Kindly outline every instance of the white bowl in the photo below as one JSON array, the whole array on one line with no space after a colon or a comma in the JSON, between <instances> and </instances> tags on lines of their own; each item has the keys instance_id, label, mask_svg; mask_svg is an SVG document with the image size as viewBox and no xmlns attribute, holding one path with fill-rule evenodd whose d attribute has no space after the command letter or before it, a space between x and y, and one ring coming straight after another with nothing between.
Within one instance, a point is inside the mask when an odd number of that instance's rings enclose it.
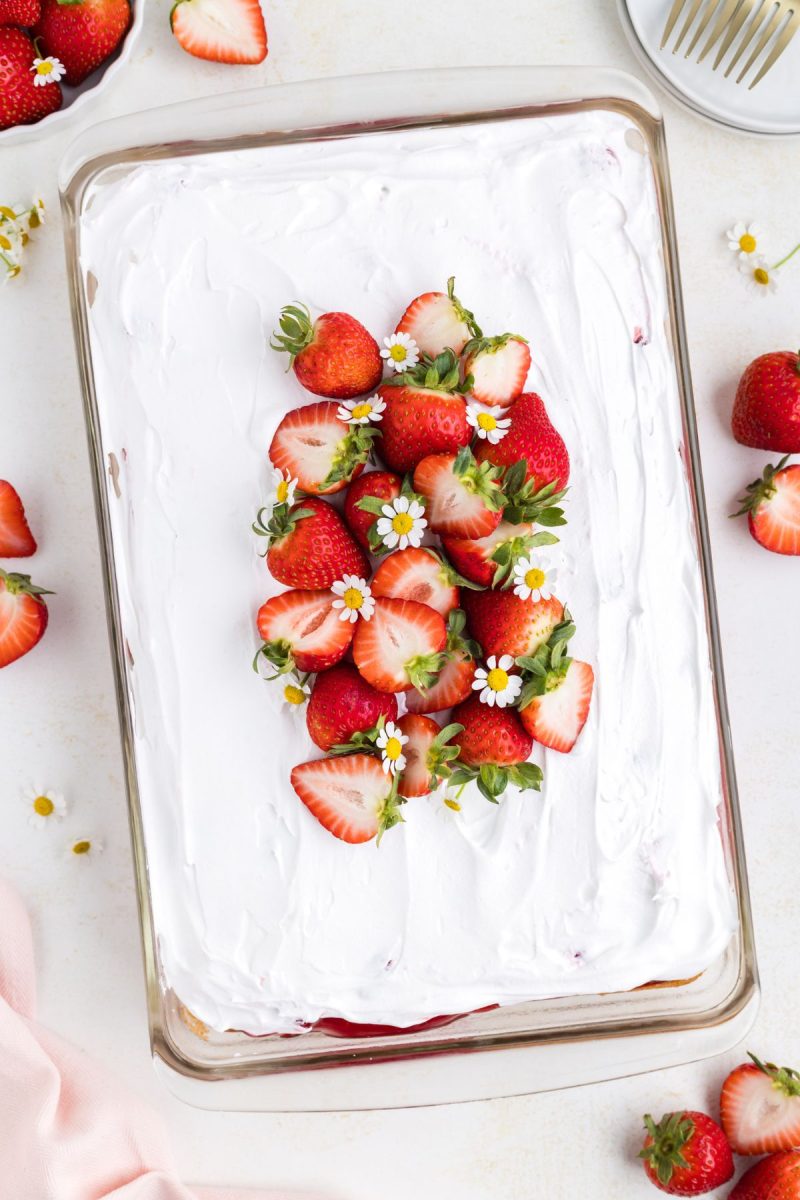
<instances>
[{"instance_id":1,"label":"white bowl","mask_svg":"<svg viewBox=\"0 0 800 1200\"><path fill-rule=\"evenodd\" d=\"M130 0L132 15L132 23L121 43L110 57L76 88L62 84L63 102L61 108L34 124L15 126L0 132L0 148L9 144L29 141L55 130L67 120L86 108L96 96L106 89L126 61L130 58L144 20L144 0Z\"/></svg>"}]
</instances>

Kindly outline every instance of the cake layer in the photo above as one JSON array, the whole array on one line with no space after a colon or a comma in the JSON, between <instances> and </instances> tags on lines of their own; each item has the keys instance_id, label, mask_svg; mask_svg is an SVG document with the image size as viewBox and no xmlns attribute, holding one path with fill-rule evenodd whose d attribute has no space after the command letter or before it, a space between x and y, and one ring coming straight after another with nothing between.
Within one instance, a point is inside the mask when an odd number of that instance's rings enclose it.
<instances>
[{"instance_id":1,"label":"cake layer","mask_svg":"<svg viewBox=\"0 0 800 1200\"><path fill-rule=\"evenodd\" d=\"M104 449L118 459L120 497L110 501L123 630L130 652L129 687L135 719L135 750L156 927L166 981L197 1016L215 1028L286 1032L325 1016L405 1027L434 1016L547 996L613 991L700 972L725 948L737 921L717 824L721 780L701 582L687 482L681 460L681 418L668 334L666 288L651 164L625 117L598 112L324 141L148 164L96 188L81 225L81 263L98 280L89 320ZM546 778L541 794L510 792L498 808L468 790L458 815L434 797L408 803L405 822L376 845L349 846L329 836L293 794L288 777L293 764L317 756L299 713L281 707L280 692L250 671L258 604L280 588L270 579L249 525L268 488L266 447L284 412L310 399L266 342L282 304L301 299L317 311L352 311L379 339L390 332L408 300L455 274L459 295L490 334L512 329L530 339L534 365L528 385L540 392L571 453L568 523L555 550L559 589L579 624L573 652L594 665L598 685L587 727L571 755L537 750Z\"/></svg>"}]
</instances>

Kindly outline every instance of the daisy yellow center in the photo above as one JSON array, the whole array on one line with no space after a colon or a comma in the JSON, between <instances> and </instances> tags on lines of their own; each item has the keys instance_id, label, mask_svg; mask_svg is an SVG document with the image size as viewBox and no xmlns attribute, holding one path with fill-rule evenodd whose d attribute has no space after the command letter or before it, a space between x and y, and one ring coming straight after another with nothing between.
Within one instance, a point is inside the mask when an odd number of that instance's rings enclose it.
<instances>
[{"instance_id":1,"label":"daisy yellow center","mask_svg":"<svg viewBox=\"0 0 800 1200\"><path fill-rule=\"evenodd\" d=\"M372 412L372 405L367 402L363 402L353 407L352 414L353 418L358 419L362 419L369 416Z\"/></svg>"},{"instance_id":2,"label":"daisy yellow center","mask_svg":"<svg viewBox=\"0 0 800 1200\"><path fill-rule=\"evenodd\" d=\"M392 527L395 532L400 535L408 534L412 530L413 524L413 520L408 513L397 513L392 520Z\"/></svg>"},{"instance_id":3,"label":"daisy yellow center","mask_svg":"<svg viewBox=\"0 0 800 1200\"><path fill-rule=\"evenodd\" d=\"M399 363L405 361L407 354L406 348L401 344L395 344L390 349L390 356L392 360Z\"/></svg>"},{"instance_id":4,"label":"daisy yellow center","mask_svg":"<svg viewBox=\"0 0 800 1200\"><path fill-rule=\"evenodd\" d=\"M53 64L48 61L41 61L36 69L38 75L48 75L52 73L53 69Z\"/></svg>"},{"instance_id":5,"label":"daisy yellow center","mask_svg":"<svg viewBox=\"0 0 800 1200\"><path fill-rule=\"evenodd\" d=\"M39 815L45 817L52 815L55 806L52 800L48 796L40 795L35 798L33 802L33 809Z\"/></svg>"},{"instance_id":6,"label":"daisy yellow center","mask_svg":"<svg viewBox=\"0 0 800 1200\"><path fill-rule=\"evenodd\" d=\"M545 574L540 568L531 568L526 573L524 578L526 586L532 590L538 589L545 583Z\"/></svg>"},{"instance_id":7,"label":"daisy yellow center","mask_svg":"<svg viewBox=\"0 0 800 1200\"><path fill-rule=\"evenodd\" d=\"M6 250L12 250L12 244L10 240L4 236L5 235L0 234L0 247Z\"/></svg>"},{"instance_id":8,"label":"daisy yellow center","mask_svg":"<svg viewBox=\"0 0 800 1200\"><path fill-rule=\"evenodd\" d=\"M497 419L491 414L483 412L478 414L477 421L479 428L487 432L494 431L497 427Z\"/></svg>"},{"instance_id":9,"label":"daisy yellow center","mask_svg":"<svg viewBox=\"0 0 800 1200\"><path fill-rule=\"evenodd\" d=\"M449 808L454 811L459 812L461 811L461 805L456 800L449 797L444 798L444 804Z\"/></svg>"},{"instance_id":10,"label":"daisy yellow center","mask_svg":"<svg viewBox=\"0 0 800 1200\"><path fill-rule=\"evenodd\" d=\"M343 594L344 605L349 609L354 610L358 610L363 606L364 598L363 594L359 589L350 587Z\"/></svg>"},{"instance_id":11,"label":"daisy yellow center","mask_svg":"<svg viewBox=\"0 0 800 1200\"><path fill-rule=\"evenodd\" d=\"M501 692L508 686L509 680L509 676L507 672L500 668L495 668L490 670L487 676L487 684L492 691Z\"/></svg>"},{"instance_id":12,"label":"daisy yellow center","mask_svg":"<svg viewBox=\"0 0 800 1200\"><path fill-rule=\"evenodd\" d=\"M88 840L80 840L73 843L72 852L77 855L83 855L89 853L91 849L91 842Z\"/></svg>"},{"instance_id":13,"label":"daisy yellow center","mask_svg":"<svg viewBox=\"0 0 800 1200\"><path fill-rule=\"evenodd\" d=\"M744 233L739 240L739 244L741 251L748 254L754 252L757 244L754 236L749 233Z\"/></svg>"},{"instance_id":14,"label":"daisy yellow center","mask_svg":"<svg viewBox=\"0 0 800 1200\"><path fill-rule=\"evenodd\" d=\"M301 688L291 684L287 684L284 689L284 697L289 704L296 705L300 705L304 703L305 699L305 694Z\"/></svg>"},{"instance_id":15,"label":"daisy yellow center","mask_svg":"<svg viewBox=\"0 0 800 1200\"><path fill-rule=\"evenodd\" d=\"M395 761L400 757L402 750L402 745L398 738L394 737L390 737L387 741L385 752L386 757L391 761Z\"/></svg>"},{"instance_id":16,"label":"daisy yellow center","mask_svg":"<svg viewBox=\"0 0 800 1200\"><path fill-rule=\"evenodd\" d=\"M754 272L754 278L756 283L763 286L767 286L769 283L769 272L763 268L757 268Z\"/></svg>"},{"instance_id":17,"label":"daisy yellow center","mask_svg":"<svg viewBox=\"0 0 800 1200\"><path fill-rule=\"evenodd\" d=\"M285 503L288 498L289 492L289 483L283 480L278 483L276 491L277 499L279 503Z\"/></svg>"}]
</instances>

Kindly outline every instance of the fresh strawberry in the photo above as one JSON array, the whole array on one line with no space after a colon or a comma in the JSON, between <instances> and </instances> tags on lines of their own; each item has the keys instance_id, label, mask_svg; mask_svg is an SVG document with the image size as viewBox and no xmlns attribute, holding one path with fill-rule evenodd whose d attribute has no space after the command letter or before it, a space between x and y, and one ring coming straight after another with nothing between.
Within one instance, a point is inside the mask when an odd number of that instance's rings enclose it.
<instances>
[{"instance_id":1,"label":"fresh strawberry","mask_svg":"<svg viewBox=\"0 0 800 1200\"><path fill-rule=\"evenodd\" d=\"M525 600L512 591L464 591L462 595L462 602L472 634L482 647L485 656L499 656L507 653L515 657L532 655L548 640L564 614L563 604L554 597L536 602L529 599Z\"/></svg>"},{"instance_id":2,"label":"fresh strawberry","mask_svg":"<svg viewBox=\"0 0 800 1200\"><path fill-rule=\"evenodd\" d=\"M750 533L756 541L770 551L786 555L800 555L800 464L786 466L787 458L783 457L776 466L767 465L761 478L749 485L744 496L740 498L741 507L733 516L747 514Z\"/></svg>"},{"instance_id":3,"label":"fresh strawberry","mask_svg":"<svg viewBox=\"0 0 800 1200\"><path fill-rule=\"evenodd\" d=\"M0 26L12 26L29 27L34 25L39 18L41 7L40 0L0 0Z\"/></svg>"},{"instance_id":4,"label":"fresh strawberry","mask_svg":"<svg viewBox=\"0 0 800 1200\"><path fill-rule=\"evenodd\" d=\"M425 359L417 366L386 381L378 391L386 406L382 422L381 456L392 470L402 473L412 470L425 456L436 453L455 453L470 442L471 432L467 420L458 360L451 351L445 351L434 360Z\"/></svg>"},{"instance_id":5,"label":"fresh strawberry","mask_svg":"<svg viewBox=\"0 0 800 1200\"><path fill-rule=\"evenodd\" d=\"M429 527L434 532L459 538L477 539L489 535L500 523L505 497L498 482L499 469L487 463L478 465L469 447L464 447L456 454L435 454L424 457L414 471L414 487L425 499Z\"/></svg>"},{"instance_id":6,"label":"fresh strawberry","mask_svg":"<svg viewBox=\"0 0 800 1200\"><path fill-rule=\"evenodd\" d=\"M508 468L523 459L527 465L526 477L537 490L552 482L558 492L566 489L569 477L569 456L562 438L550 421L541 398L536 393L522 393L508 412L512 424L503 438L495 444L482 440L475 449L476 460Z\"/></svg>"},{"instance_id":7,"label":"fresh strawberry","mask_svg":"<svg viewBox=\"0 0 800 1200\"><path fill-rule=\"evenodd\" d=\"M727 1077L722 1088L720 1100L721 1122L733 1150L741 1155L758 1155L800 1148L800 1074L789 1068L780 1068L770 1063L764 1064L751 1054L752 1062L739 1065Z\"/></svg>"},{"instance_id":8,"label":"fresh strawberry","mask_svg":"<svg viewBox=\"0 0 800 1200\"><path fill-rule=\"evenodd\" d=\"M327 502L317 497L306 497L289 508L285 503L276 505L266 524L262 518L268 510L261 509L253 528L256 533L269 539L266 559L268 568L275 579L289 587L304 589L329 588L347 573L365 579L369 574L369 564L337 511Z\"/></svg>"},{"instance_id":9,"label":"fresh strawberry","mask_svg":"<svg viewBox=\"0 0 800 1200\"><path fill-rule=\"evenodd\" d=\"M524 706L521 699L519 714L523 725L535 741L551 749L565 753L571 751L588 717L594 682L594 671L588 663L570 659L564 668L549 671L545 680L541 680L542 692L532 696Z\"/></svg>"},{"instance_id":10,"label":"fresh strawberry","mask_svg":"<svg viewBox=\"0 0 800 1200\"><path fill-rule=\"evenodd\" d=\"M693 1111L666 1113L657 1125L649 1114L644 1117L646 1135L640 1155L649 1179L661 1190L673 1195L694 1196L716 1189L728 1181L734 1173L734 1165L730 1147L720 1126L705 1114Z\"/></svg>"},{"instance_id":11,"label":"fresh strawberry","mask_svg":"<svg viewBox=\"0 0 800 1200\"><path fill-rule=\"evenodd\" d=\"M380 716L393 722L397 717L397 701L393 695L378 691L369 684L351 664L341 664L317 676L307 707L307 727L312 740L322 751L328 751L335 745L349 742L355 733L373 729Z\"/></svg>"},{"instance_id":12,"label":"fresh strawberry","mask_svg":"<svg viewBox=\"0 0 800 1200\"><path fill-rule=\"evenodd\" d=\"M406 707L409 712L425 714L444 710L452 707L468 697L472 691L476 659L482 651L476 643L465 637L466 616L462 610L456 609L449 614L447 624L446 661L435 683L425 691L410 690L406 692Z\"/></svg>"},{"instance_id":13,"label":"fresh strawberry","mask_svg":"<svg viewBox=\"0 0 800 1200\"><path fill-rule=\"evenodd\" d=\"M791 1151L772 1154L750 1167L741 1177L729 1195L728 1200L800 1200L800 1153Z\"/></svg>"},{"instance_id":14,"label":"fresh strawberry","mask_svg":"<svg viewBox=\"0 0 800 1200\"><path fill-rule=\"evenodd\" d=\"M323 827L339 839L352 844L364 843L371 840L402 820L393 781L383 770L379 759L369 754L353 754L347 756L317 760L298 765L291 771L291 783L298 796Z\"/></svg>"},{"instance_id":15,"label":"fresh strawberry","mask_svg":"<svg viewBox=\"0 0 800 1200\"><path fill-rule=\"evenodd\" d=\"M283 674L294 669L303 673L323 671L339 662L347 652L353 639L354 626L351 622L340 620L337 610L332 607L334 597L330 590L307 591L291 590L269 599L261 606L257 615L257 627L263 643L254 660L256 670L262 655L275 669L275 674Z\"/></svg>"},{"instance_id":16,"label":"fresh strawberry","mask_svg":"<svg viewBox=\"0 0 800 1200\"><path fill-rule=\"evenodd\" d=\"M18 28L0 28L0 130L23 124L34 124L61 107L63 98L60 84L52 81L44 86L36 86L31 68L34 60L38 55L30 38Z\"/></svg>"},{"instance_id":17,"label":"fresh strawberry","mask_svg":"<svg viewBox=\"0 0 800 1200\"><path fill-rule=\"evenodd\" d=\"M368 552L372 549L369 533L377 519L377 514L360 506L360 502L366 498L376 499L385 503L395 498L401 493L402 480L397 474L384 471L372 471L362 475L349 484L345 498L344 512L346 521L353 535L363 549Z\"/></svg>"},{"instance_id":18,"label":"fresh strawberry","mask_svg":"<svg viewBox=\"0 0 800 1200\"><path fill-rule=\"evenodd\" d=\"M732 428L735 439L746 446L788 454L800 452L800 355L790 351L767 353L754 360L746 369L738 385L732 415Z\"/></svg>"},{"instance_id":19,"label":"fresh strawberry","mask_svg":"<svg viewBox=\"0 0 800 1200\"><path fill-rule=\"evenodd\" d=\"M508 407L519 397L524 388L531 362L531 353L526 340L518 335L505 334L498 337L472 339L465 348L464 375L472 377L471 395L476 400L488 406Z\"/></svg>"},{"instance_id":20,"label":"fresh strawberry","mask_svg":"<svg viewBox=\"0 0 800 1200\"><path fill-rule=\"evenodd\" d=\"M406 799L424 796L436 790L442 781L450 777L454 760L458 758L458 749L451 744L453 738L463 727L453 723L441 729L436 721L427 716L408 713L399 720L399 729L409 739L402 749L406 762L398 788L399 794Z\"/></svg>"},{"instance_id":21,"label":"fresh strawberry","mask_svg":"<svg viewBox=\"0 0 800 1200\"><path fill-rule=\"evenodd\" d=\"M517 559L525 556L539 543L532 523L513 524L503 519L489 535L477 539L442 536L442 545L453 565L467 579L484 587L499 587L510 574Z\"/></svg>"},{"instance_id":22,"label":"fresh strawberry","mask_svg":"<svg viewBox=\"0 0 800 1200\"><path fill-rule=\"evenodd\" d=\"M490 706L482 702L476 693L454 708L451 717L452 721L464 727L452 740L460 749L459 761L450 778L450 784L457 788L475 780L482 795L495 804L511 783L521 789L541 789L542 771L538 765L527 762L533 746L532 740L522 726L514 708Z\"/></svg>"},{"instance_id":23,"label":"fresh strawberry","mask_svg":"<svg viewBox=\"0 0 800 1200\"><path fill-rule=\"evenodd\" d=\"M129 0L41 0L41 14L33 30L33 36L41 51L41 56L55 56L66 69L64 79L67 84L77 86L112 54L122 40L131 24L131 9ZM41 90L48 91L52 85L48 85Z\"/></svg>"},{"instance_id":24,"label":"fresh strawberry","mask_svg":"<svg viewBox=\"0 0 800 1200\"><path fill-rule=\"evenodd\" d=\"M374 426L350 425L338 417L338 405L332 401L320 401L289 411L279 424L269 447L269 457L274 466L288 473L288 477L296 480L300 489L313 494L331 494L343 490L351 480L360 475L370 455L373 439L378 436Z\"/></svg>"},{"instance_id":25,"label":"fresh strawberry","mask_svg":"<svg viewBox=\"0 0 800 1200\"><path fill-rule=\"evenodd\" d=\"M176 0L170 14L171 29L182 48L196 57L217 62L237 64L258 64L266 58L268 50L265 23L259 0Z\"/></svg>"},{"instance_id":26,"label":"fresh strawberry","mask_svg":"<svg viewBox=\"0 0 800 1200\"><path fill-rule=\"evenodd\" d=\"M452 276L447 283L447 293L433 292L424 293L411 302L398 323L395 332L408 334L414 341L422 354L433 358L449 348L458 357L470 338L481 336L481 332L475 323L474 315L462 305L454 293L455 280Z\"/></svg>"},{"instance_id":27,"label":"fresh strawberry","mask_svg":"<svg viewBox=\"0 0 800 1200\"><path fill-rule=\"evenodd\" d=\"M37 544L31 532L26 518L22 501L13 486L5 480L0 480L0 557L27 557L33 555L37 548Z\"/></svg>"},{"instance_id":28,"label":"fresh strawberry","mask_svg":"<svg viewBox=\"0 0 800 1200\"><path fill-rule=\"evenodd\" d=\"M26 654L41 640L47 627L49 614L43 596L53 594L33 584L28 575L9 573L0 568L0 668L5 667Z\"/></svg>"},{"instance_id":29,"label":"fresh strawberry","mask_svg":"<svg viewBox=\"0 0 800 1200\"><path fill-rule=\"evenodd\" d=\"M297 379L307 390L318 395L344 400L363 395L377 387L383 375L383 363L377 342L361 323L348 314L339 312L327 313L312 321L309 310L305 306L291 305L282 309L280 321L281 333L276 333L270 343L273 349L288 352Z\"/></svg>"},{"instance_id":30,"label":"fresh strawberry","mask_svg":"<svg viewBox=\"0 0 800 1200\"><path fill-rule=\"evenodd\" d=\"M367 681L380 691L397 692L414 687L423 690L432 685L445 662L444 651L447 638L445 622L440 614L428 606L407 600L378 598L370 621L358 621L353 646L354 659L358 669Z\"/></svg>"},{"instance_id":31,"label":"fresh strawberry","mask_svg":"<svg viewBox=\"0 0 800 1200\"><path fill-rule=\"evenodd\" d=\"M371 584L372 594L377 597L412 600L429 606L446 618L459 604L459 591L456 574L434 549L408 547L394 552L384 559L378 567Z\"/></svg>"}]
</instances>

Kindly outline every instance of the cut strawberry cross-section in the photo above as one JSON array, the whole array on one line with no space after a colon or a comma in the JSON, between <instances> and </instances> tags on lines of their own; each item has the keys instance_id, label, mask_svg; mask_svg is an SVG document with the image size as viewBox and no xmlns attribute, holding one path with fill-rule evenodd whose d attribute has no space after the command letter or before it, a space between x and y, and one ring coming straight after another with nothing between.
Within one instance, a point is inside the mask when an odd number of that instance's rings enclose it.
<instances>
[{"instance_id":1,"label":"cut strawberry cross-section","mask_svg":"<svg viewBox=\"0 0 800 1200\"><path fill-rule=\"evenodd\" d=\"M41 640L47 627L49 613L43 597L52 593L33 584L27 575L6 572L0 568L0 668L6 667L29 652Z\"/></svg>"},{"instance_id":2,"label":"cut strawberry cross-section","mask_svg":"<svg viewBox=\"0 0 800 1200\"><path fill-rule=\"evenodd\" d=\"M372 755L358 754L313 761L298 765L291 771L291 783L299 798L325 829L343 841L354 844L364 843L382 835L387 830L402 820L394 780L383 771L380 760Z\"/></svg>"},{"instance_id":3,"label":"cut strawberry cross-section","mask_svg":"<svg viewBox=\"0 0 800 1200\"><path fill-rule=\"evenodd\" d=\"M417 466L414 473L414 487L426 500L426 511L430 528L435 532L463 538L479 538L487 536L500 523L505 497L498 481L499 469L487 463L478 465L469 447L464 447L456 454L440 454L427 456Z\"/></svg>"},{"instance_id":4,"label":"cut strawberry cross-section","mask_svg":"<svg viewBox=\"0 0 800 1200\"><path fill-rule=\"evenodd\" d=\"M259 0L175 0L170 16L172 31L183 49L196 57L217 62L240 64L258 64L267 56L267 34Z\"/></svg>"},{"instance_id":5,"label":"cut strawberry cross-section","mask_svg":"<svg viewBox=\"0 0 800 1200\"><path fill-rule=\"evenodd\" d=\"M423 692L416 690L406 691L406 707L409 712L424 714L443 711L454 706L470 696L475 672L475 661L481 654L481 648L465 636L466 616L462 609L457 609L449 614L447 626L446 661L434 684Z\"/></svg>"},{"instance_id":6,"label":"cut strawberry cross-section","mask_svg":"<svg viewBox=\"0 0 800 1200\"><path fill-rule=\"evenodd\" d=\"M473 314L463 306L454 293L455 280L453 276L447 282L447 293L435 292L424 293L411 302L398 323L395 332L409 334L423 354L434 357L449 348L458 356L470 338L482 336Z\"/></svg>"},{"instance_id":7,"label":"cut strawberry cross-section","mask_svg":"<svg viewBox=\"0 0 800 1200\"><path fill-rule=\"evenodd\" d=\"M452 765L459 756L459 748L452 744L452 738L463 730L463 726L456 724L450 724L442 728L431 717L408 713L399 720L399 729L408 739L403 748L405 763L398 791L405 798L414 798L427 795L436 790L443 780L448 779L452 771Z\"/></svg>"},{"instance_id":8,"label":"cut strawberry cross-section","mask_svg":"<svg viewBox=\"0 0 800 1200\"><path fill-rule=\"evenodd\" d=\"M370 621L358 621L353 646L354 659L358 669L367 681L380 691L396 692L415 687L423 690L433 684L445 662L444 650L447 638L445 622L440 614L428 606L407 600L378 598Z\"/></svg>"},{"instance_id":9,"label":"cut strawberry cross-section","mask_svg":"<svg viewBox=\"0 0 800 1200\"><path fill-rule=\"evenodd\" d=\"M526 340L519 335L505 334L500 336L474 338L464 348L464 373L473 379L471 391L473 398L488 406L508 407L518 398L524 388L531 362L531 353Z\"/></svg>"},{"instance_id":10,"label":"cut strawberry cross-section","mask_svg":"<svg viewBox=\"0 0 800 1200\"><path fill-rule=\"evenodd\" d=\"M29 527L22 502L15 488L8 481L0 480L0 557L29 557L35 553L37 545Z\"/></svg>"},{"instance_id":11,"label":"cut strawberry cross-section","mask_svg":"<svg viewBox=\"0 0 800 1200\"><path fill-rule=\"evenodd\" d=\"M740 500L741 507L733 516L747 514L750 533L757 542L769 550L786 555L800 555L800 464L787 466L788 457L783 457L776 466L769 464L765 467L761 478L749 485L744 496Z\"/></svg>"},{"instance_id":12,"label":"cut strawberry cross-section","mask_svg":"<svg viewBox=\"0 0 800 1200\"><path fill-rule=\"evenodd\" d=\"M372 581L372 594L377 597L413 600L433 608L445 618L459 605L459 576L433 549L409 547L391 554L381 562Z\"/></svg>"},{"instance_id":13,"label":"cut strawberry cross-section","mask_svg":"<svg viewBox=\"0 0 800 1200\"><path fill-rule=\"evenodd\" d=\"M314 494L329 494L343 490L351 479L361 473L369 457L374 439L380 434L373 425L350 425L337 416L339 405L333 401L319 401L290 411L281 421L270 444L269 457L274 466L288 474L287 478L296 479L300 490Z\"/></svg>"},{"instance_id":14,"label":"cut strawberry cross-section","mask_svg":"<svg viewBox=\"0 0 800 1200\"><path fill-rule=\"evenodd\" d=\"M329 590L304 591L292 590L271 598L262 605L257 616L258 631L264 643L255 656L254 667L257 671L262 658L271 664L275 672L270 679L295 669L303 673L325 670L337 663L344 657L353 639L354 625L349 621L340 621L338 612L333 606L334 594Z\"/></svg>"}]
</instances>

